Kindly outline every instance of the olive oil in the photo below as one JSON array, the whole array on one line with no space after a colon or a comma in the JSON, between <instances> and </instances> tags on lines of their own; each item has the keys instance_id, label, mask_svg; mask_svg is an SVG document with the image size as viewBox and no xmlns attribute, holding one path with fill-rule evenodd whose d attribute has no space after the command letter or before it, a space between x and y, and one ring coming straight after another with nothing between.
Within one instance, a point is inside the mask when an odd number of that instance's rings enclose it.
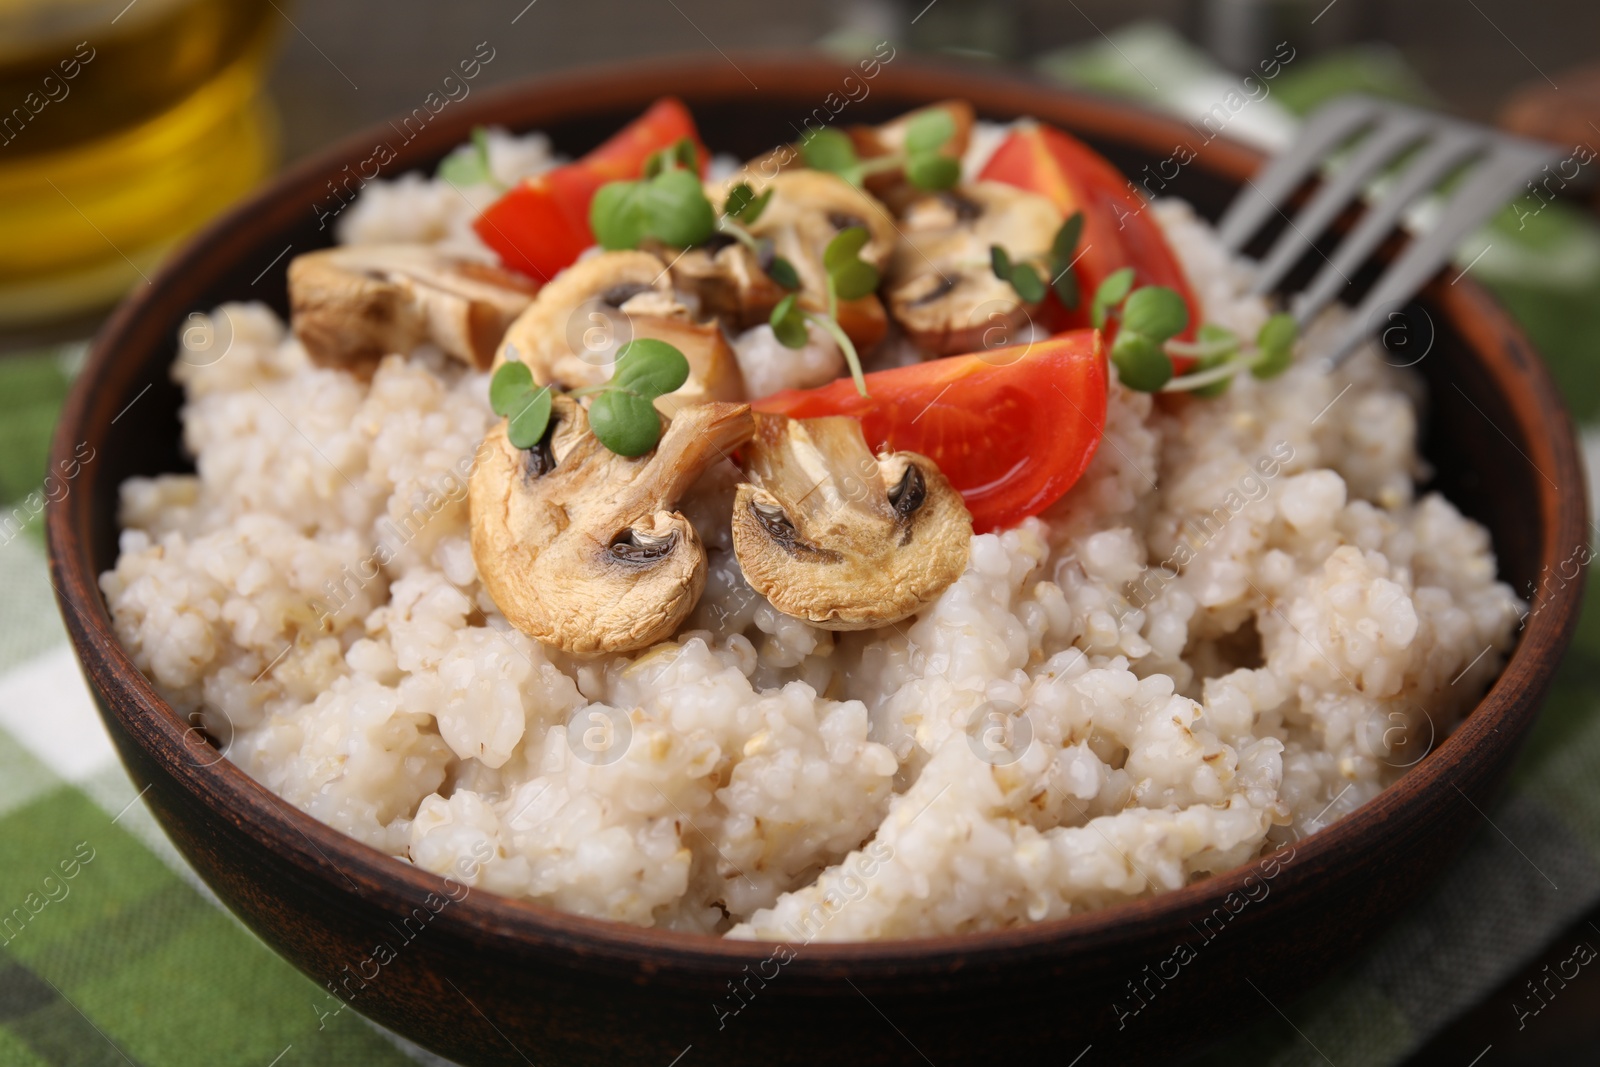
<instances>
[{"instance_id":1,"label":"olive oil","mask_svg":"<svg viewBox=\"0 0 1600 1067\"><path fill-rule=\"evenodd\" d=\"M270 169L275 159L275 127L259 91L278 14L268 0L40 0L0 0L0 329L72 315L111 301L132 285L144 284L157 259L174 242L246 191Z\"/></svg>"}]
</instances>

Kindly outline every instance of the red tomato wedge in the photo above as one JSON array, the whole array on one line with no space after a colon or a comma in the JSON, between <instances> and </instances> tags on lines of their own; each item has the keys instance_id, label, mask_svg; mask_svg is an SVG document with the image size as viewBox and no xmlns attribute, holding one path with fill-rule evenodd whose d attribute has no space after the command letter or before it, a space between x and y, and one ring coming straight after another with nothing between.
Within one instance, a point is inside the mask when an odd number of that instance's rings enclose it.
<instances>
[{"instance_id":1,"label":"red tomato wedge","mask_svg":"<svg viewBox=\"0 0 1600 1067\"><path fill-rule=\"evenodd\" d=\"M1107 369L1099 331L1079 330L1030 344L993 349L977 355L955 356L865 375L869 396L863 398L848 377L816 389L783 391L752 403L755 410L803 419L845 414L860 419L869 447L913 451L930 457L962 495L979 533L1010 527L1054 503L1079 479L1099 446L1106 420Z\"/></svg>"},{"instance_id":2,"label":"red tomato wedge","mask_svg":"<svg viewBox=\"0 0 1600 1067\"><path fill-rule=\"evenodd\" d=\"M523 181L484 211L473 225L476 232L499 256L503 265L546 283L595 242L588 221L590 202L599 187L613 181L639 178L648 156L689 136L697 146L702 167L709 158L688 109L676 98L664 97L656 101L645 113L582 158Z\"/></svg>"},{"instance_id":3,"label":"red tomato wedge","mask_svg":"<svg viewBox=\"0 0 1600 1067\"><path fill-rule=\"evenodd\" d=\"M981 171L980 179L997 181L1039 193L1054 201L1066 216L1082 210L1085 219L1076 268L1082 295L1078 310L1069 312L1050 301L1060 314L1060 329L1088 326L1088 310L1094 293L1105 277L1126 266L1135 269L1135 286L1158 285L1170 287L1183 296L1190 310L1190 327L1182 336L1187 339L1200 322L1200 307L1180 264L1148 210L1148 203L1111 163L1081 141L1057 129L1037 124L1016 129L1000 146Z\"/></svg>"}]
</instances>

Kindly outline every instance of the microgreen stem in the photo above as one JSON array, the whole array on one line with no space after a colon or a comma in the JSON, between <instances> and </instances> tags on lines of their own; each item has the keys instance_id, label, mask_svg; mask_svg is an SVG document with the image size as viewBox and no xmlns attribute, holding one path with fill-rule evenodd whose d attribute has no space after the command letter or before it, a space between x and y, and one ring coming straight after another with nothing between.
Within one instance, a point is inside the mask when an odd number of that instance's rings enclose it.
<instances>
[{"instance_id":1,"label":"microgreen stem","mask_svg":"<svg viewBox=\"0 0 1600 1067\"><path fill-rule=\"evenodd\" d=\"M755 253L759 255L760 249L758 240L740 224L727 214L721 214L717 220L717 230L735 239Z\"/></svg>"},{"instance_id":2,"label":"microgreen stem","mask_svg":"<svg viewBox=\"0 0 1600 1067\"><path fill-rule=\"evenodd\" d=\"M1232 377L1238 373L1249 369L1255 360L1242 358L1232 360L1213 368L1173 378L1160 388L1160 392L1179 392L1203 387Z\"/></svg>"},{"instance_id":3,"label":"microgreen stem","mask_svg":"<svg viewBox=\"0 0 1600 1067\"><path fill-rule=\"evenodd\" d=\"M806 312L805 317L808 321L813 322L822 327L833 339L845 356L854 382L859 393L863 398L868 396L864 375L859 356L852 341L832 315L824 316L811 312ZM830 304L834 303L831 283L829 289Z\"/></svg>"},{"instance_id":4,"label":"microgreen stem","mask_svg":"<svg viewBox=\"0 0 1600 1067\"><path fill-rule=\"evenodd\" d=\"M1166 342L1164 347L1167 354L1187 357L1202 358L1223 354L1241 347L1237 338L1227 338L1207 343L1184 342L1173 339Z\"/></svg>"},{"instance_id":5,"label":"microgreen stem","mask_svg":"<svg viewBox=\"0 0 1600 1067\"><path fill-rule=\"evenodd\" d=\"M890 171L905 165L906 157L904 153L898 152L892 152L887 154L862 160L858 163L859 172L863 177L878 173Z\"/></svg>"},{"instance_id":6,"label":"microgreen stem","mask_svg":"<svg viewBox=\"0 0 1600 1067\"><path fill-rule=\"evenodd\" d=\"M608 381L588 386L570 390L567 393L568 397L579 398L586 396L594 395L612 388L612 382Z\"/></svg>"}]
</instances>

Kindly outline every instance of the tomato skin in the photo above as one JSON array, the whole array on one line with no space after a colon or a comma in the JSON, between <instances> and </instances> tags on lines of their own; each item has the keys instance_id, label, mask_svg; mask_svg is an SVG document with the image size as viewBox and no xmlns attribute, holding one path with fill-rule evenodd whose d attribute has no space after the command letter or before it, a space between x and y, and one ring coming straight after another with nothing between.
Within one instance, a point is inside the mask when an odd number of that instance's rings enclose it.
<instances>
[{"instance_id":1,"label":"tomato skin","mask_svg":"<svg viewBox=\"0 0 1600 1067\"><path fill-rule=\"evenodd\" d=\"M980 173L980 179L1003 182L1044 195L1056 203L1066 216L1082 210L1085 219L1077 267L1081 296L1078 309L1068 311L1052 297L1047 308L1047 325L1059 330L1086 327L1093 294L1106 277L1125 266L1135 268L1136 286L1159 285L1173 288L1185 299L1190 311L1189 327L1180 337L1190 340L1201 319L1201 309L1182 267L1166 241L1159 225L1147 214L1148 203L1113 165L1083 142L1053 127L1037 124L1016 129L1002 143Z\"/></svg>"},{"instance_id":2,"label":"tomato skin","mask_svg":"<svg viewBox=\"0 0 1600 1067\"><path fill-rule=\"evenodd\" d=\"M686 106L674 97L663 97L651 105L642 115L584 157L521 182L484 211L473 224L478 236L498 254L503 265L546 283L595 242L588 220L590 202L598 189L608 182L638 178L649 155L688 137L695 142L702 167L710 159Z\"/></svg>"},{"instance_id":3,"label":"tomato skin","mask_svg":"<svg viewBox=\"0 0 1600 1067\"><path fill-rule=\"evenodd\" d=\"M1107 386L1106 361L1099 331L1079 330L1038 342L988 350L980 354L948 357L866 375L869 397L862 397L848 377L812 390L788 390L753 402L755 410L798 418L846 415L860 419L869 448L915 451L932 459L963 497L979 533L1010 527L1053 504L1080 478L1099 446L1106 420Z\"/></svg>"}]
</instances>

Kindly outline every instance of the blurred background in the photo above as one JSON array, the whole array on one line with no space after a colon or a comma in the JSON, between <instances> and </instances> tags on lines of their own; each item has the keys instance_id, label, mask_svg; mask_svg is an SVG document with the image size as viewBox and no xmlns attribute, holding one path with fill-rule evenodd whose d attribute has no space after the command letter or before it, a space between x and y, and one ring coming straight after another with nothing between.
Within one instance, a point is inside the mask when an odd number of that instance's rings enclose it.
<instances>
[{"instance_id":1,"label":"blurred background","mask_svg":"<svg viewBox=\"0 0 1600 1067\"><path fill-rule=\"evenodd\" d=\"M1360 90L1418 103L1556 142L1564 149L1600 144L1600 4L1587 0L806 0L759 6L727 0L359 0L307 5L283 0L0 0L0 507L23 516L25 536L0 540L0 601L23 589L0 623L0 725L18 690L10 681L50 645L36 625L7 632L27 612L55 610L27 599L44 575L32 500L42 481L49 430L93 331L122 293L142 284L176 242L283 166L345 135L415 108L466 55L493 50L471 91L586 64L693 51L718 64L749 48L820 48L854 59L885 39L914 55L992 67L1134 100L1193 119L1212 107L1282 40L1296 52L1268 98L1242 112L1227 132L1271 150L1288 142L1299 117L1340 93ZM1461 960L1458 988L1382 986L1385 999L1353 998L1346 1023L1322 1015L1267 1020L1253 1036L1258 1053L1226 1052L1218 1062L1322 1062L1295 1039L1302 1027L1407 1032L1408 1062L1473 1064L1600 1063L1600 967L1586 967L1540 1003L1536 1027L1529 1022L1530 992L1581 943L1600 945L1600 862L1586 858L1595 894L1574 889L1551 904L1530 902L1538 923L1505 923L1492 914L1462 917L1447 942L1412 947ZM1575 417L1600 421L1600 227L1593 164L1550 205L1511 207L1457 256L1514 312L1556 372ZM1573 792L1596 813L1569 831L1600 857L1600 737L1590 726L1600 668L1600 623L1591 610L1515 787ZM66 1019L55 1057L16 1037L38 1007L6 983L7 949L0 947L0 1064L123 1062L106 1054L120 1046ZM1600 432L1585 434L1592 470L1600 453ZM1583 753L1577 772L1559 761Z\"/></svg>"}]
</instances>

